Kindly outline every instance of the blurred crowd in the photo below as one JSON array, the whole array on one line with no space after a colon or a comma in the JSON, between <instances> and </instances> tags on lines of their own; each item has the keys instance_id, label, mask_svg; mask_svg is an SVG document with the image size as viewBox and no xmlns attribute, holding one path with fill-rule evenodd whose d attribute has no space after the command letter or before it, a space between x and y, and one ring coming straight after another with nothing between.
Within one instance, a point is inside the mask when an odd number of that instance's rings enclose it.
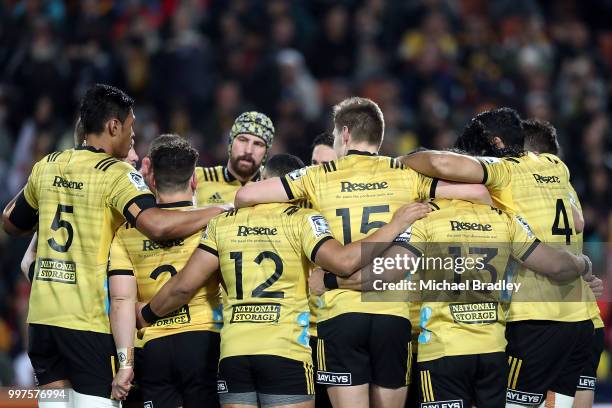
<instances>
[{"instance_id":1,"label":"blurred crowd","mask_svg":"<svg viewBox=\"0 0 612 408\"><path fill-rule=\"evenodd\" d=\"M71 147L78 102L86 89L97 81L119 86L136 99L136 148L142 158L150 140L161 132L174 131L189 139L199 149L201 164L225 163L228 132L235 117L244 110L255 109L270 115L276 128L273 152L289 151L309 162L312 137L331 127L331 106L350 95L366 96L379 103L387 120L383 154L397 155L421 146L438 149L449 148L470 117L482 110L507 104L525 116L546 119L557 127L563 157L571 171L573 184L581 198L586 222L585 241L608 242L612 233L611 189L612 149L610 102L612 87L612 27L609 23L612 7L611 1L459 0L64 0L0 0L0 181L0 204L4 205L23 186L34 163L49 152ZM28 242L0 237L0 384L28 381L27 359L23 353L26 338L23 317L27 307L28 284L19 276L19 262ZM610 256L603 245L600 257Z\"/></svg>"}]
</instances>

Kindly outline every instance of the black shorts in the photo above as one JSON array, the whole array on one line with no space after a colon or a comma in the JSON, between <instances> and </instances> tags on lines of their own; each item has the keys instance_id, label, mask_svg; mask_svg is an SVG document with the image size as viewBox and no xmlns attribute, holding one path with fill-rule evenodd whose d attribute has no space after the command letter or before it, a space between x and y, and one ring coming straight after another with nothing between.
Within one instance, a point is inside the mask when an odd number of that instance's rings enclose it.
<instances>
[{"instance_id":1,"label":"black shorts","mask_svg":"<svg viewBox=\"0 0 612 408\"><path fill-rule=\"evenodd\" d=\"M143 357L141 375L141 382L144 405L148 403L155 408L198 407L209 407L214 408L219 406L216 390L217 366L219 359L220 334L209 331L192 331L167 336L148 341L143 348Z\"/></svg>"},{"instance_id":2,"label":"black shorts","mask_svg":"<svg viewBox=\"0 0 612 408\"><path fill-rule=\"evenodd\" d=\"M332 408L332 406L327 393L326 386L321 384L315 383L315 408ZM309 340L310 346L312 350L313 367L317 368L317 344L318 338L312 335Z\"/></svg>"},{"instance_id":3,"label":"black shorts","mask_svg":"<svg viewBox=\"0 0 612 408\"><path fill-rule=\"evenodd\" d=\"M454 407L469 408L473 406L491 408L504 408L508 368L505 353L499 352L474 355L449 356L429 361L418 363L418 373L421 389L419 401L421 407Z\"/></svg>"},{"instance_id":4,"label":"black shorts","mask_svg":"<svg viewBox=\"0 0 612 408\"><path fill-rule=\"evenodd\" d=\"M507 397L507 403L538 405L542 403L548 391L570 396L574 395L580 374L585 363L589 359L590 349L584 345L590 344L593 336L593 323L589 320L577 322L564 322L527 320L506 323L506 337L508 341L506 352L508 358L509 370Z\"/></svg>"},{"instance_id":5,"label":"black shorts","mask_svg":"<svg viewBox=\"0 0 612 408\"><path fill-rule=\"evenodd\" d=\"M394 389L407 386L409 374L408 367L410 357L411 325L409 320L398 316L361 313L345 313L317 324L319 340L317 347L318 354L317 383L332 386L347 386L371 383L382 387Z\"/></svg>"},{"instance_id":6,"label":"black shorts","mask_svg":"<svg viewBox=\"0 0 612 408\"><path fill-rule=\"evenodd\" d=\"M227 394L252 393L272 395L309 395L314 396L314 371L311 363L272 355L247 355L243 356L233 356L224 358L220 361L217 388L218 394Z\"/></svg>"},{"instance_id":7,"label":"black shorts","mask_svg":"<svg viewBox=\"0 0 612 408\"><path fill-rule=\"evenodd\" d=\"M577 390L589 390L594 391L596 386L597 378L597 370L601 355L605 347L605 332L604 328L596 328L594 331L591 341L589 357L587 359L581 371L577 386Z\"/></svg>"},{"instance_id":8,"label":"black shorts","mask_svg":"<svg viewBox=\"0 0 612 408\"><path fill-rule=\"evenodd\" d=\"M118 367L116 356L116 351L112 335L108 334L70 329L54 326L38 324L30 324L28 354L33 367L37 383L40 386L61 380L68 380L75 391L82 394L107 398L111 398L111 385L115 371Z\"/></svg>"}]
</instances>

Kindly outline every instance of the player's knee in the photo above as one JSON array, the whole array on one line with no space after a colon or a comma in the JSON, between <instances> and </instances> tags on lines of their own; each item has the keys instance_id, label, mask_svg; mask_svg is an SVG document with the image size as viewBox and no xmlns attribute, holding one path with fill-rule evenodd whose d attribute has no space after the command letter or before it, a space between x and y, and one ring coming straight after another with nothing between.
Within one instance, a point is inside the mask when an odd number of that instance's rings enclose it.
<instances>
[{"instance_id":1,"label":"player's knee","mask_svg":"<svg viewBox=\"0 0 612 408\"><path fill-rule=\"evenodd\" d=\"M119 408L120 404L119 401L112 400L108 398L104 398L97 396L82 394L72 390L70 397L72 402L72 407L102 408Z\"/></svg>"}]
</instances>

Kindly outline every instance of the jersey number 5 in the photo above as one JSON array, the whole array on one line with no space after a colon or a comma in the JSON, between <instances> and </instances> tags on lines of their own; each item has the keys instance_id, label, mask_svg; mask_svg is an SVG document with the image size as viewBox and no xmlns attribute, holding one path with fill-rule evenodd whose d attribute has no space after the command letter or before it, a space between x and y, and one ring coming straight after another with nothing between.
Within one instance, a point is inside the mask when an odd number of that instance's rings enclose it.
<instances>
[{"instance_id":1,"label":"jersey number 5","mask_svg":"<svg viewBox=\"0 0 612 408\"><path fill-rule=\"evenodd\" d=\"M68 251L72 243L74 235L74 231L72 225L68 221L61 219L62 212L73 213L73 206L64 205L58 204L57 209L50 228L52 231L56 231L61 228L66 229L68 237L64 245L59 244L54 238L49 238L47 241L50 247L55 251L64 253Z\"/></svg>"},{"instance_id":2,"label":"jersey number 5","mask_svg":"<svg viewBox=\"0 0 612 408\"><path fill-rule=\"evenodd\" d=\"M251 293L251 297L256 298L284 298L284 292L280 291L264 291L278 280L279 280L283 272L283 265L282 260L276 253L269 251L262 251L254 260L254 262L259 265L266 259L273 261L275 267L274 272L267 280L255 288ZM243 256L242 252L230 252L230 258L234 260L235 265L236 283L236 298L239 300L243 299L243 287L242 276Z\"/></svg>"}]
</instances>

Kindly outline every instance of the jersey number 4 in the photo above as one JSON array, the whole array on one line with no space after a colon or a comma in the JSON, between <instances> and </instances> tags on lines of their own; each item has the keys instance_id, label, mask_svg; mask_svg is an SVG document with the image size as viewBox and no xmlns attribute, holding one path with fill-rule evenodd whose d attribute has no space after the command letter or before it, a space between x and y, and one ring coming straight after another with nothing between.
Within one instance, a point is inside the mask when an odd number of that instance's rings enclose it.
<instances>
[{"instance_id":1,"label":"jersey number 4","mask_svg":"<svg viewBox=\"0 0 612 408\"><path fill-rule=\"evenodd\" d=\"M556 207L555 218L552 227L552 235L564 235L566 239L566 244L569 245L571 241L571 236L573 232L570 226L566 209L564 203L562 199L557 199L556 203ZM563 226L561 229L560 223L563 222Z\"/></svg>"},{"instance_id":2,"label":"jersey number 4","mask_svg":"<svg viewBox=\"0 0 612 408\"><path fill-rule=\"evenodd\" d=\"M254 262L259 265L265 260L268 259L274 263L274 273L267 280L256 287L251 293L251 297L256 298L284 298L284 292L280 291L267 291L265 290L281 278L283 271L283 263L281 258L276 253L269 251L262 251L254 260ZM234 260L235 265L236 283L236 298L239 300L243 299L243 283L242 279L243 259L243 252L230 252L230 258Z\"/></svg>"}]
</instances>

